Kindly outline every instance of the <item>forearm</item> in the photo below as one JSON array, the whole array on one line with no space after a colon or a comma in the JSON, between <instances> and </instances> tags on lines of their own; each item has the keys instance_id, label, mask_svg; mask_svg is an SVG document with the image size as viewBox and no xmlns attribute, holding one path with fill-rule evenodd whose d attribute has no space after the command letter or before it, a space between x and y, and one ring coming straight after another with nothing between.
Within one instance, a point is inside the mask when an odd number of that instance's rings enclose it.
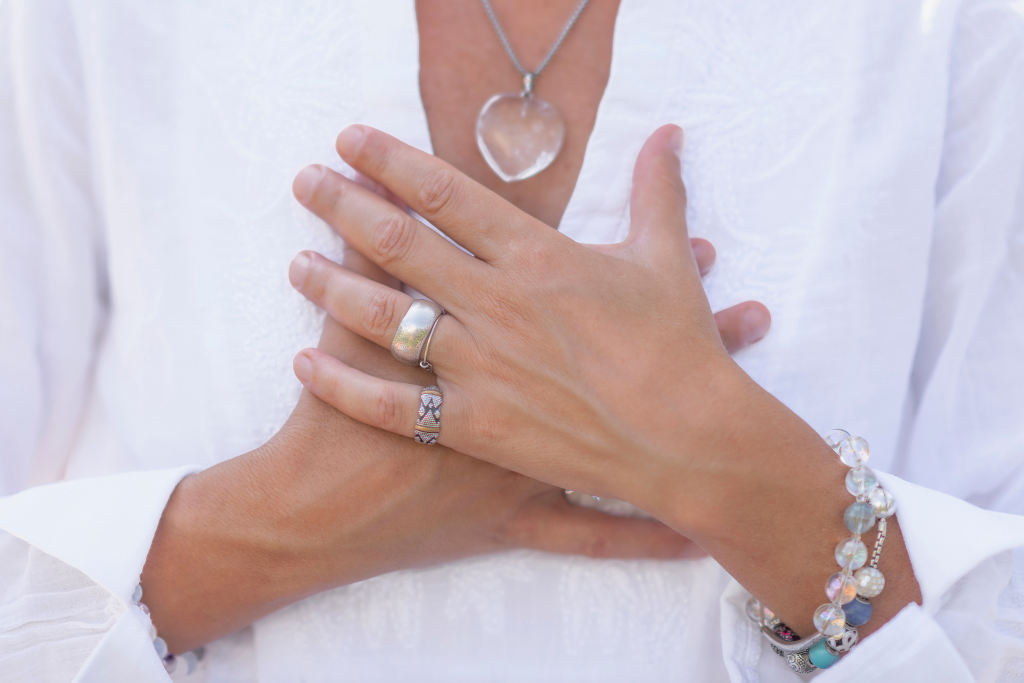
<instances>
[{"instance_id":1,"label":"forearm","mask_svg":"<svg viewBox=\"0 0 1024 683\"><path fill-rule=\"evenodd\" d=\"M670 526L691 537L713 556L736 580L804 638L817 632L811 621L816 608L829 601L825 593L826 580L839 569L834 554L837 544L852 535L843 522L843 512L854 500L844 485L847 469L832 450L803 420L744 376L740 381L724 383L725 394L720 401L730 408L713 407L721 422L706 422L695 443L701 443L700 451L722 466L707 466L700 474L701 487L676 486L675 495L669 485L653 486ZM885 590L872 600L873 616L860 630L862 637L875 631L910 602L921 602L920 590L909 560L897 517L890 518L879 567L886 579ZM665 482L685 482L694 458L677 460L687 466L659 479ZM864 534L864 543L872 549L877 533L876 528Z\"/></svg>"},{"instance_id":2,"label":"forearm","mask_svg":"<svg viewBox=\"0 0 1024 683\"><path fill-rule=\"evenodd\" d=\"M385 543L366 542L387 514L374 501L385 500L383 489L394 474L387 465L388 438L373 440L357 424L317 419L331 409L304 394L298 412L268 444L183 480L172 496L159 524L142 576L146 602L158 630L173 652L182 652L232 632L305 596L398 569L406 559ZM313 420L317 428L298 424L298 420Z\"/></svg>"},{"instance_id":3,"label":"forearm","mask_svg":"<svg viewBox=\"0 0 1024 683\"><path fill-rule=\"evenodd\" d=\"M183 652L237 630L315 590L317 572L314 560L303 558L300 533L289 546L288 526L297 522L281 516L279 484L287 487L287 476L275 469L273 447L267 447L225 462L183 480L172 495L159 524L142 575L145 600L158 631L173 652Z\"/></svg>"}]
</instances>

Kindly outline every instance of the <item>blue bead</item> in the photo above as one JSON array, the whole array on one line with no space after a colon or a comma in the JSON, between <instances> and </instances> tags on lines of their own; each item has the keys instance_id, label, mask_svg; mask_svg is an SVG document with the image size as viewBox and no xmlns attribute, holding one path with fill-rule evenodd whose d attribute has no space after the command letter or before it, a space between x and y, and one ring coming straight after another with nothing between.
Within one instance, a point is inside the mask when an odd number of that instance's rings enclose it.
<instances>
[{"instance_id":1,"label":"blue bead","mask_svg":"<svg viewBox=\"0 0 1024 683\"><path fill-rule=\"evenodd\" d=\"M829 652L826 646L825 640L823 639L814 644L809 651L809 658L812 664L820 669L825 669L836 663L840 657Z\"/></svg>"},{"instance_id":2,"label":"blue bead","mask_svg":"<svg viewBox=\"0 0 1024 683\"><path fill-rule=\"evenodd\" d=\"M846 614L846 623L852 626L860 626L868 622L872 615L873 609L872 604L859 598L856 598L844 606L844 610Z\"/></svg>"}]
</instances>

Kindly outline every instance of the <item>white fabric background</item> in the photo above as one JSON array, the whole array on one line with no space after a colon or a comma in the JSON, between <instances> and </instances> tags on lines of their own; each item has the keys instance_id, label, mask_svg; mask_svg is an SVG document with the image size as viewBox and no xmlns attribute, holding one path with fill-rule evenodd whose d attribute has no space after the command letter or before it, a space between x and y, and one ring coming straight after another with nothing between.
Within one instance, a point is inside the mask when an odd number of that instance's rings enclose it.
<instances>
[{"instance_id":1,"label":"white fabric background","mask_svg":"<svg viewBox=\"0 0 1024 683\"><path fill-rule=\"evenodd\" d=\"M0 500L0 573L0 680L166 681L145 637L146 620L127 604L166 497L191 466L205 467L259 446L284 422L300 391L289 364L296 350L316 343L322 317L286 283L287 262L303 248L339 255L336 237L293 202L290 179L307 162L339 165L332 148L335 133L352 121L376 125L426 150L430 145L417 86L417 40L413 2L275 1L7 0L0 2L0 484L5 494L66 478L73 481ZM904 613L821 679L1024 681L1024 594L1021 520L961 506L955 499L1020 515L1024 510L1024 124L1024 5L1006 0L812 2L623 0L617 24L611 78L561 230L581 242L613 242L625 235L632 160L647 134L668 121L685 127L690 230L716 244L720 260L705 286L716 310L746 299L761 299L774 313L770 336L737 358L748 373L821 432L840 425L871 440L874 466L927 489L887 478L900 497L900 518L926 601ZM794 677L742 619L743 592L712 562L612 562L517 552L392 574L307 599L211 646L198 681L790 680Z\"/></svg>"}]
</instances>

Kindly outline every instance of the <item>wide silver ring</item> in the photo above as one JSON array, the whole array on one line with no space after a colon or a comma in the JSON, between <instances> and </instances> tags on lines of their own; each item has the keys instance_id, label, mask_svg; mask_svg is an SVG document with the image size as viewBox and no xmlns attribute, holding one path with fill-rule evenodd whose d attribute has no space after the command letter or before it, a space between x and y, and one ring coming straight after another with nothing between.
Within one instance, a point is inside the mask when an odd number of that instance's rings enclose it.
<instances>
[{"instance_id":1,"label":"wide silver ring","mask_svg":"<svg viewBox=\"0 0 1024 683\"><path fill-rule=\"evenodd\" d=\"M420 364L426 357L421 357L426 341L431 337L437 322L444 313L443 309L432 301L422 299L418 299L413 301L409 309L401 321L391 344L391 351L394 357L405 364L412 365Z\"/></svg>"},{"instance_id":2,"label":"wide silver ring","mask_svg":"<svg viewBox=\"0 0 1024 683\"><path fill-rule=\"evenodd\" d=\"M437 386L431 385L421 390L420 405L414 438L417 442L427 445L436 445L439 436L441 415L441 408L443 401L442 393Z\"/></svg>"}]
</instances>

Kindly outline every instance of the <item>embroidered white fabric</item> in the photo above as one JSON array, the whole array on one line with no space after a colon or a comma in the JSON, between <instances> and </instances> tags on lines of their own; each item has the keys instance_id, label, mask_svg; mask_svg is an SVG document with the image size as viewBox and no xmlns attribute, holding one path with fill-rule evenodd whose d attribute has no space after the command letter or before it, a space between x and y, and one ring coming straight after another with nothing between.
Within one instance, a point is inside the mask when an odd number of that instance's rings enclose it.
<instances>
[{"instance_id":1,"label":"embroidered white fabric","mask_svg":"<svg viewBox=\"0 0 1024 683\"><path fill-rule=\"evenodd\" d=\"M149 621L128 604L167 496L181 476L259 446L281 426L300 393L290 358L318 338L322 316L289 287L285 274L292 255L308 247L339 257L336 236L292 201L290 179L307 162L340 166L333 151L334 135L349 122L370 123L428 151L431 146L419 93L414 2L337 0L159 3L142 0L5 0L0 12L0 494L0 573L0 681L166 681L146 636ZM625 236L632 160L646 136L666 121L684 126L690 229L716 244L720 260L705 286L716 310L751 297L773 312L773 332L736 359L759 382L822 432L839 425L871 439L874 465L899 498L901 526L925 596L830 670L820 680L1024 681L1024 510L1024 125L1024 11L1019 0L792 2L623 0L616 28L612 74L561 230L581 242L614 242ZM741 614L745 593L711 559L693 562L597 561L523 551L391 574L308 598L208 647L197 681L787 681L795 678Z\"/></svg>"}]
</instances>

